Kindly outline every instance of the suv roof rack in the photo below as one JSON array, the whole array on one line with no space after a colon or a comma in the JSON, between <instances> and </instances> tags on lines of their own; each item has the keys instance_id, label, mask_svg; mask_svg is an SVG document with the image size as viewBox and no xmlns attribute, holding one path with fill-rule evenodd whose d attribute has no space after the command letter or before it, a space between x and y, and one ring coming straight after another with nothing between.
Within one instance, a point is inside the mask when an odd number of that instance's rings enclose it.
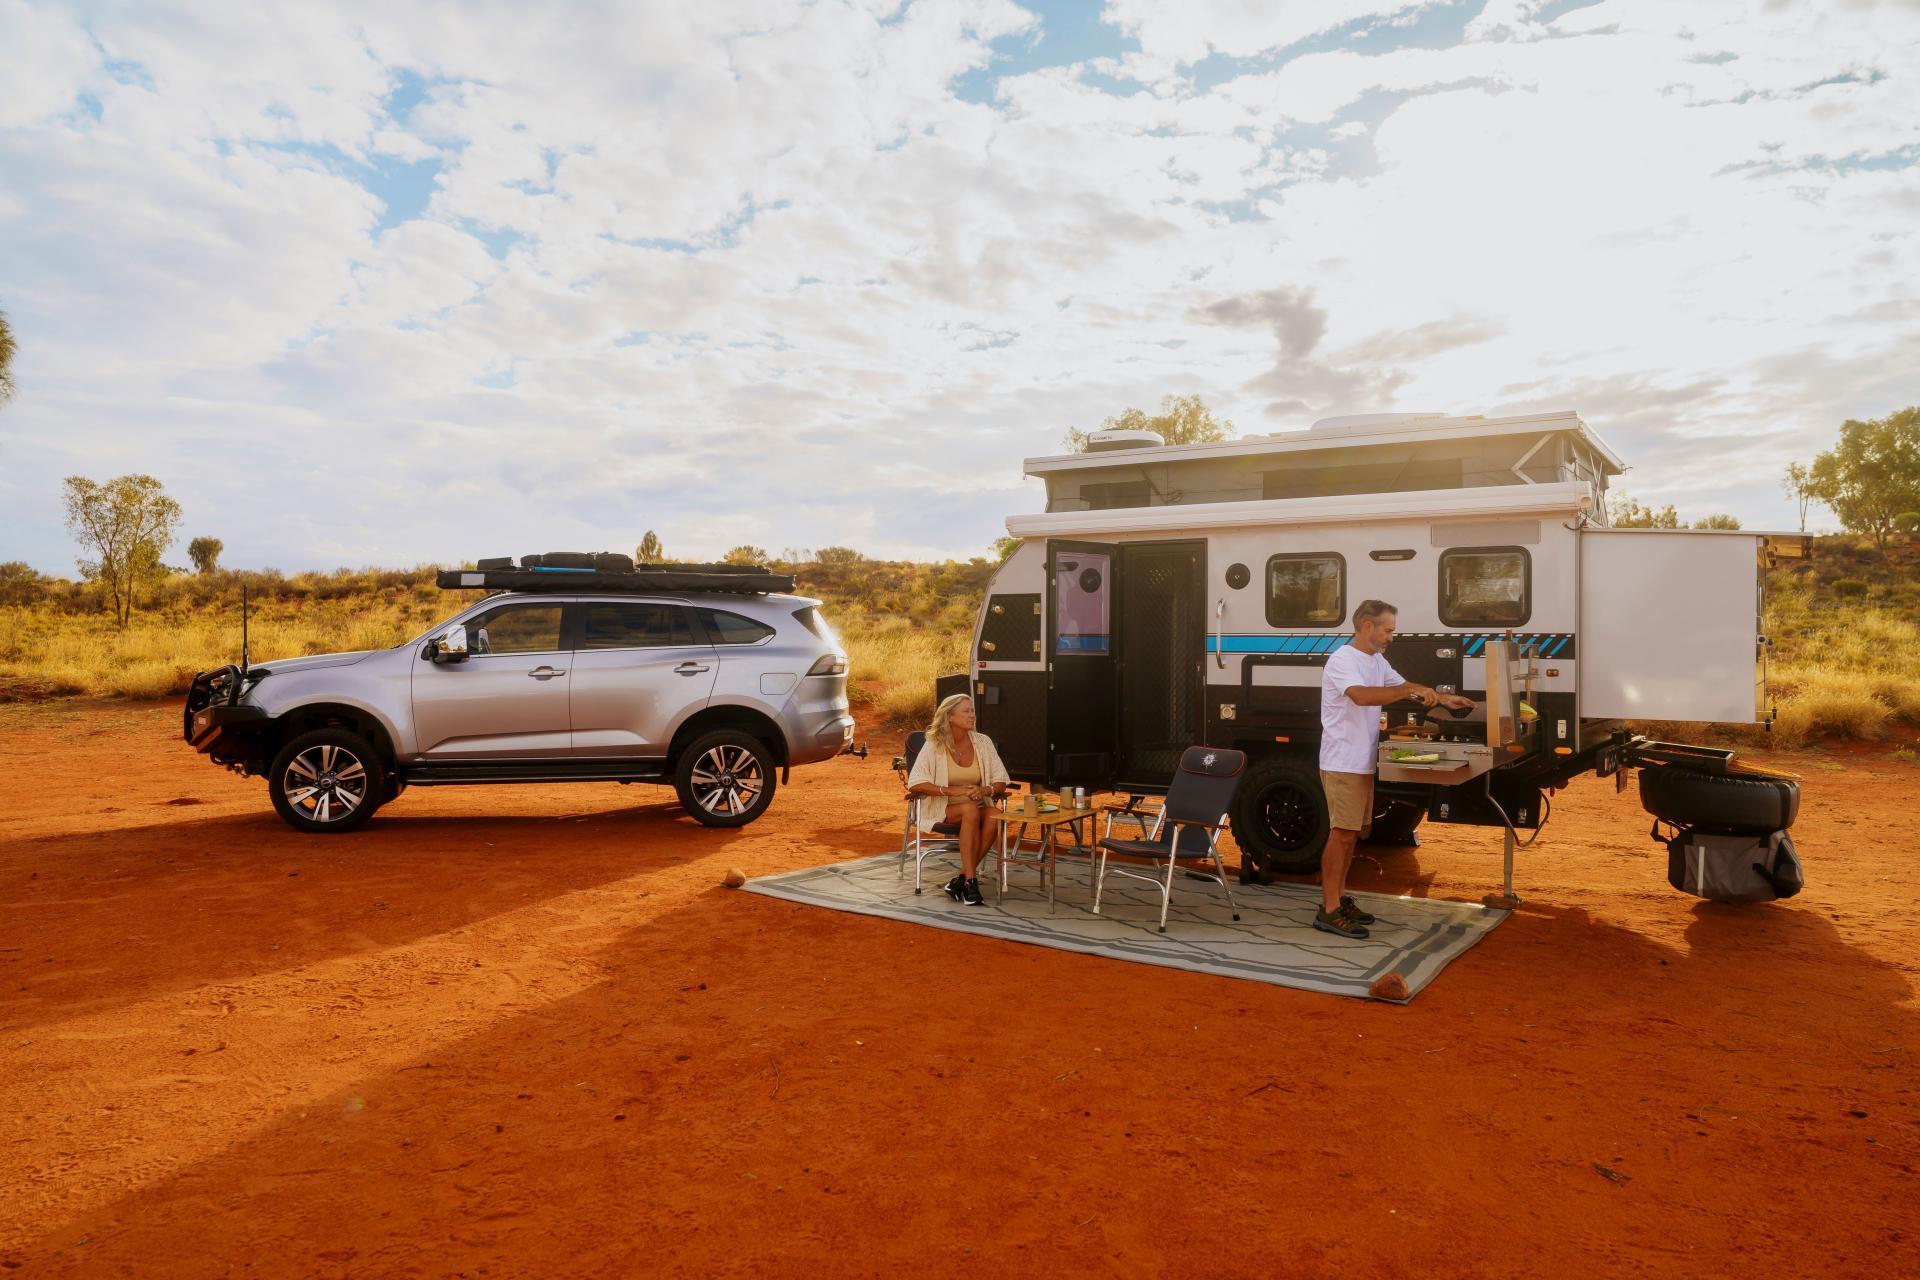
<instances>
[{"instance_id":1,"label":"suv roof rack","mask_svg":"<svg viewBox=\"0 0 1920 1280\"><path fill-rule=\"evenodd\" d=\"M777 574L759 565L713 564L651 564L624 571L542 567L528 568L492 567L472 570L458 569L438 571L435 584L442 589L509 590L519 592L635 592L639 593L693 591L762 594L793 592L796 583L790 574Z\"/></svg>"}]
</instances>

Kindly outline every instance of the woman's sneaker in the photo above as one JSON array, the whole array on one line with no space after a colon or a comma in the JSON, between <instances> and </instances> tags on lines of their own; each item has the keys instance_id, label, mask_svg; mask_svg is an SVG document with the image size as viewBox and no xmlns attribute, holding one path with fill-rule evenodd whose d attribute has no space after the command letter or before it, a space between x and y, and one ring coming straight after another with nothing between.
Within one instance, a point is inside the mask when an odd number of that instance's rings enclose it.
<instances>
[{"instance_id":1,"label":"woman's sneaker","mask_svg":"<svg viewBox=\"0 0 1920 1280\"><path fill-rule=\"evenodd\" d=\"M1313 923L1313 929L1352 939L1366 939L1370 932L1356 920L1347 914L1344 906L1331 913L1321 910L1317 911Z\"/></svg>"},{"instance_id":2,"label":"woman's sneaker","mask_svg":"<svg viewBox=\"0 0 1920 1280\"><path fill-rule=\"evenodd\" d=\"M969 878L964 881L962 894L958 900L969 906L984 906L984 899L979 887L977 878Z\"/></svg>"},{"instance_id":3,"label":"woman's sneaker","mask_svg":"<svg viewBox=\"0 0 1920 1280\"><path fill-rule=\"evenodd\" d=\"M967 900L965 895L966 891L967 881L964 875L957 874L943 886L943 890L957 903L965 903Z\"/></svg>"}]
</instances>

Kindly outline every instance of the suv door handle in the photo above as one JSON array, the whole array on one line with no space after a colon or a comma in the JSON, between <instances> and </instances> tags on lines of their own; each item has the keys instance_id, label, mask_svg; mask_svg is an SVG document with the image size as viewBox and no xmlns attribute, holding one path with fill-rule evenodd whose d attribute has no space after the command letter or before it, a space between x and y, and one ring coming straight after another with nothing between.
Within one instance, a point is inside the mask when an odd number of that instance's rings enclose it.
<instances>
[{"instance_id":1,"label":"suv door handle","mask_svg":"<svg viewBox=\"0 0 1920 1280\"><path fill-rule=\"evenodd\" d=\"M711 669L709 665L687 660L674 668L677 673L686 676L702 673Z\"/></svg>"},{"instance_id":2,"label":"suv door handle","mask_svg":"<svg viewBox=\"0 0 1920 1280\"><path fill-rule=\"evenodd\" d=\"M565 675L566 669L556 669L548 665L543 665L527 672L530 677L541 680L546 680Z\"/></svg>"}]
</instances>

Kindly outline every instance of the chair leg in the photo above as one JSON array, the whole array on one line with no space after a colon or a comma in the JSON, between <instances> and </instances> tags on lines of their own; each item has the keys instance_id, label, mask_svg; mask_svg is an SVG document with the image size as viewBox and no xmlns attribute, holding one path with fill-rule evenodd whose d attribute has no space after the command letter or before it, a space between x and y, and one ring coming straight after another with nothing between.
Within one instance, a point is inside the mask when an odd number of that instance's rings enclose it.
<instances>
[{"instance_id":1,"label":"chair leg","mask_svg":"<svg viewBox=\"0 0 1920 1280\"><path fill-rule=\"evenodd\" d=\"M903 877L905 862L910 850L913 840L913 816L910 809L903 823L902 844L900 853L896 860L897 872L897 878Z\"/></svg>"},{"instance_id":2,"label":"chair leg","mask_svg":"<svg viewBox=\"0 0 1920 1280\"><path fill-rule=\"evenodd\" d=\"M1230 909L1232 919L1237 922L1240 918L1233 896L1232 891L1224 871L1224 865L1216 847L1210 850L1219 880L1225 893Z\"/></svg>"},{"instance_id":3,"label":"chair leg","mask_svg":"<svg viewBox=\"0 0 1920 1280\"><path fill-rule=\"evenodd\" d=\"M1092 909L1093 914L1098 915L1101 909L1101 895L1103 890L1107 861L1107 851L1103 847L1099 850L1095 874L1095 881L1096 889Z\"/></svg>"},{"instance_id":4,"label":"chair leg","mask_svg":"<svg viewBox=\"0 0 1920 1280\"><path fill-rule=\"evenodd\" d=\"M1170 855L1165 883L1161 886L1163 898L1163 902L1158 931L1164 934L1166 930L1166 921L1170 905L1171 887L1178 858ZM1176 832L1176 845L1179 838Z\"/></svg>"}]
</instances>

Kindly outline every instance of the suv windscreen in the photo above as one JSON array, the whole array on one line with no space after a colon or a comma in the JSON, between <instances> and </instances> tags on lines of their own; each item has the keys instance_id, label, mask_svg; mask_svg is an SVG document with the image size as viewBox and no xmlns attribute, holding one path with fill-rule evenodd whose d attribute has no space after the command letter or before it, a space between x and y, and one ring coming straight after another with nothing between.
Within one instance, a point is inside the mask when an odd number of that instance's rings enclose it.
<instances>
[{"instance_id":1,"label":"suv windscreen","mask_svg":"<svg viewBox=\"0 0 1920 1280\"><path fill-rule=\"evenodd\" d=\"M697 644L684 610L677 606L655 603L589 603L582 606L584 616L581 649L588 650L688 646Z\"/></svg>"},{"instance_id":2,"label":"suv windscreen","mask_svg":"<svg viewBox=\"0 0 1920 1280\"><path fill-rule=\"evenodd\" d=\"M561 651L561 604L538 604L516 603L491 610L466 623L473 654L507 654L548 653Z\"/></svg>"}]
</instances>

